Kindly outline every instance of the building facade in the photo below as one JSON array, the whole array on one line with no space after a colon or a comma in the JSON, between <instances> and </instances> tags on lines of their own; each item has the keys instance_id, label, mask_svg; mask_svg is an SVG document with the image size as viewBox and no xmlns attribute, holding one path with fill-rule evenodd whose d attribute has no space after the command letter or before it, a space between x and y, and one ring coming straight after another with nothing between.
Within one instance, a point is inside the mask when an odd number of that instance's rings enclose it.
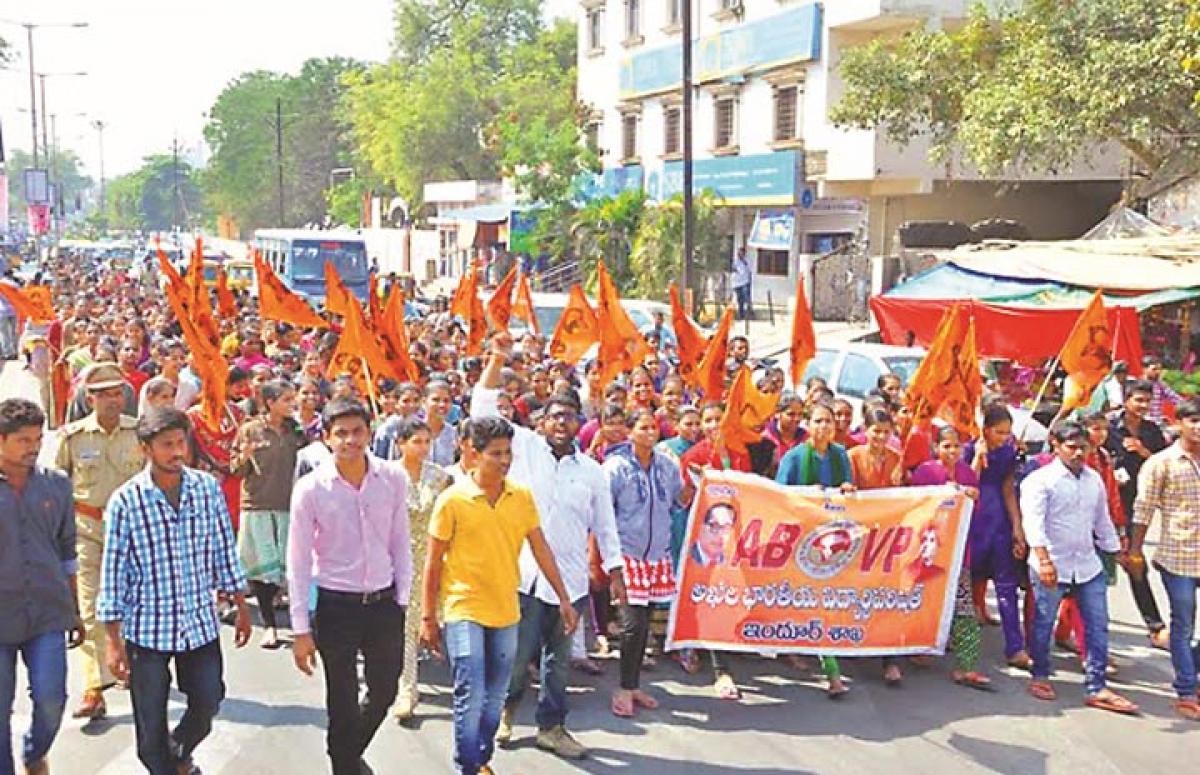
<instances>
[{"instance_id":1,"label":"building facade","mask_svg":"<svg viewBox=\"0 0 1200 775\"><path fill-rule=\"evenodd\" d=\"M1069 173L1015 180L986 180L971 171L932 165L923 142L899 148L875 130L843 130L830 124L827 116L844 91L836 70L845 49L921 25L950 24L966 15L970 0L692 0L694 191L712 189L727 209L728 253L746 246L755 272L754 301L789 299L800 275L812 280L813 260L849 242L871 255L888 255L895 229L906 220L1011 218L1023 222L1035 238L1074 237L1101 219L1120 191L1120 164L1114 153L1098 168L1081 163ZM664 201L682 189L680 0L580 0L578 62L580 99L591 111L586 137L601 154L604 190L642 187L652 201Z\"/></svg>"}]
</instances>

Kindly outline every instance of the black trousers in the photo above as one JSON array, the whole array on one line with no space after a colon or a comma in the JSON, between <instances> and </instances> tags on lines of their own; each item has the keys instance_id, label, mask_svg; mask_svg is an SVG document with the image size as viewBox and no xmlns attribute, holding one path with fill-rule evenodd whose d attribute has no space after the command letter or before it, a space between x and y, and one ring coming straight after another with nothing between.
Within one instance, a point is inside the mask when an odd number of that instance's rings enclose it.
<instances>
[{"instance_id":1,"label":"black trousers","mask_svg":"<svg viewBox=\"0 0 1200 775\"><path fill-rule=\"evenodd\" d=\"M133 707L138 758L151 775L177 775L179 763L187 760L197 745L208 736L225 692L222 676L223 664L220 641L217 639L197 649L185 652L162 652L148 649L126 641L130 672L129 682ZM169 665L174 660L178 688L187 698L187 709L173 732L168 734L167 706L171 683Z\"/></svg>"},{"instance_id":2,"label":"black trousers","mask_svg":"<svg viewBox=\"0 0 1200 775\"><path fill-rule=\"evenodd\" d=\"M324 667L328 719L327 748L334 775L359 775L359 760L396 699L403 663L405 610L390 597L368 605L318 592L318 602L314 624L315 642ZM357 662L360 652L363 658L366 693L360 704Z\"/></svg>"},{"instance_id":3,"label":"black trousers","mask_svg":"<svg viewBox=\"0 0 1200 775\"><path fill-rule=\"evenodd\" d=\"M638 689L641 670L648 636L650 611L648 606L624 605L620 610L622 633L620 655L620 688L628 690Z\"/></svg>"},{"instance_id":4,"label":"black trousers","mask_svg":"<svg viewBox=\"0 0 1200 775\"><path fill-rule=\"evenodd\" d=\"M1126 571L1135 603L1147 629L1152 632L1163 629L1165 625L1149 581L1149 568L1145 566L1140 577ZM1126 534L1131 540L1134 526L1133 519L1133 496L1126 497L1122 491L1122 500L1127 515Z\"/></svg>"}]
</instances>

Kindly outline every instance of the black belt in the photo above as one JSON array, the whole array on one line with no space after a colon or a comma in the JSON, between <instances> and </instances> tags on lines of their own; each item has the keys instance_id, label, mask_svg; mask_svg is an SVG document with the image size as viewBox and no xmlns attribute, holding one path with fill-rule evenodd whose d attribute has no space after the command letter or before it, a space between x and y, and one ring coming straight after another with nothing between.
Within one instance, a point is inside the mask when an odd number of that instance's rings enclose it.
<instances>
[{"instance_id":1,"label":"black belt","mask_svg":"<svg viewBox=\"0 0 1200 775\"><path fill-rule=\"evenodd\" d=\"M341 602L354 603L364 606L372 605L386 599L395 598L395 588L394 584L382 589L371 592L352 592L318 588L318 600L325 599Z\"/></svg>"}]
</instances>

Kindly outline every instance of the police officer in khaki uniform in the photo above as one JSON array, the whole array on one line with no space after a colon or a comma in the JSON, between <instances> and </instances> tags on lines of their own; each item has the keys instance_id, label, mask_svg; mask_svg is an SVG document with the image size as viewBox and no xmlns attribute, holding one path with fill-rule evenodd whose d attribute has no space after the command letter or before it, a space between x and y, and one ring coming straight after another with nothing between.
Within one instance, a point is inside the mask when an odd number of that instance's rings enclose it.
<instances>
[{"instance_id":1,"label":"police officer in khaki uniform","mask_svg":"<svg viewBox=\"0 0 1200 775\"><path fill-rule=\"evenodd\" d=\"M143 452L137 438L135 418L123 415L125 380L116 363L99 363L89 366L83 378L92 412L84 418L64 426L55 464L71 478L75 502L78 564L78 597L86 638L81 649L84 667L85 691L80 706L72 713L75 718L100 719L107 713L103 691L115 683L105 664L105 630L95 620L96 599L100 588L104 534L103 513L111 494L144 466Z\"/></svg>"}]
</instances>

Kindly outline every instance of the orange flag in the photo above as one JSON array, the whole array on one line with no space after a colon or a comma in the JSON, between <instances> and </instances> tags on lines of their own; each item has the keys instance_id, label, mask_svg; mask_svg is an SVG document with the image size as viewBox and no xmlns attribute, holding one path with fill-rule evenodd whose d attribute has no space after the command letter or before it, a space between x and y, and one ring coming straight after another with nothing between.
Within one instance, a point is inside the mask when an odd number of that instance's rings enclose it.
<instances>
[{"instance_id":1,"label":"orange flag","mask_svg":"<svg viewBox=\"0 0 1200 775\"><path fill-rule=\"evenodd\" d=\"M24 289L20 289L0 280L0 296L4 297L14 309L19 322L29 319L35 322L46 322L54 319L54 312L48 298L49 290L43 286L33 286Z\"/></svg>"},{"instance_id":2,"label":"orange flag","mask_svg":"<svg viewBox=\"0 0 1200 775\"><path fill-rule=\"evenodd\" d=\"M697 387L697 368L709 344L698 325L688 315L682 304L677 286L673 282L670 287L670 300L672 312L671 320L676 339L680 375L687 385Z\"/></svg>"},{"instance_id":3,"label":"orange flag","mask_svg":"<svg viewBox=\"0 0 1200 775\"><path fill-rule=\"evenodd\" d=\"M599 324L595 313L592 309L580 285L576 284L571 287L568 296L568 300L555 328L548 350L549 357L570 365L576 364L592 345L599 341Z\"/></svg>"},{"instance_id":4,"label":"orange flag","mask_svg":"<svg viewBox=\"0 0 1200 775\"><path fill-rule=\"evenodd\" d=\"M378 289L378 279L376 273L370 273L368 285L368 320L374 326L378 327L381 317L383 311L382 304Z\"/></svg>"},{"instance_id":5,"label":"orange flag","mask_svg":"<svg viewBox=\"0 0 1200 775\"><path fill-rule=\"evenodd\" d=\"M725 410L720 423L721 438L726 447L737 452L747 453L746 445L761 440L761 433L758 429L767 423L773 414L777 403L777 395L761 392L754 383L750 369L744 363L739 369L731 385Z\"/></svg>"},{"instance_id":6,"label":"orange flag","mask_svg":"<svg viewBox=\"0 0 1200 775\"><path fill-rule=\"evenodd\" d=\"M217 305L218 314L222 318L227 320L237 318L238 312L236 301L234 296L228 286L228 281L227 274L222 266L218 271L216 287Z\"/></svg>"},{"instance_id":7,"label":"orange flag","mask_svg":"<svg viewBox=\"0 0 1200 775\"><path fill-rule=\"evenodd\" d=\"M540 334L539 326L535 311L528 275L521 271L517 284L516 293L512 308L512 314L526 322L533 333Z\"/></svg>"},{"instance_id":8,"label":"orange flag","mask_svg":"<svg viewBox=\"0 0 1200 775\"><path fill-rule=\"evenodd\" d=\"M32 285L26 287L23 291L24 296L29 300L34 309L32 319L36 322L48 322L55 319L52 297L52 293L49 287L44 285Z\"/></svg>"},{"instance_id":9,"label":"orange flag","mask_svg":"<svg viewBox=\"0 0 1200 775\"><path fill-rule=\"evenodd\" d=\"M259 298L259 313L263 319L289 323L304 328L329 328L329 323L318 315L305 301L293 293L278 277L256 249L253 254Z\"/></svg>"},{"instance_id":10,"label":"orange flag","mask_svg":"<svg viewBox=\"0 0 1200 775\"><path fill-rule=\"evenodd\" d=\"M477 296L477 270L474 262L471 262L466 272L462 275L451 300L449 311L451 315L460 317L463 321L470 321L473 314L473 305L471 299Z\"/></svg>"},{"instance_id":11,"label":"orange flag","mask_svg":"<svg viewBox=\"0 0 1200 775\"><path fill-rule=\"evenodd\" d=\"M329 312L347 318L350 314L350 308L359 306L358 301L344 284L332 262L327 260L325 264L325 280L326 288L325 309Z\"/></svg>"},{"instance_id":12,"label":"orange flag","mask_svg":"<svg viewBox=\"0 0 1200 775\"><path fill-rule=\"evenodd\" d=\"M188 306L189 287L175 272L175 279L169 275L165 295L181 327L185 345L194 354L193 367L201 382L201 420L213 433L219 433L226 410L226 394L228 374L228 363L220 353L219 340L210 336L196 320ZM166 262L166 256L160 253L160 262Z\"/></svg>"},{"instance_id":13,"label":"orange flag","mask_svg":"<svg viewBox=\"0 0 1200 775\"><path fill-rule=\"evenodd\" d=\"M486 316L497 330L507 331L513 311L513 295L516 285L518 271L515 263L495 290L486 305Z\"/></svg>"},{"instance_id":14,"label":"orange flag","mask_svg":"<svg viewBox=\"0 0 1200 775\"><path fill-rule=\"evenodd\" d=\"M348 307L345 325L327 371L327 377L332 379L344 374L349 374L362 394L375 399L375 383L382 378L403 379L390 362L373 333L367 326L360 306L356 302Z\"/></svg>"},{"instance_id":15,"label":"orange flag","mask_svg":"<svg viewBox=\"0 0 1200 775\"><path fill-rule=\"evenodd\" d=\"M811 311L805 294L804 279L802 274L797 285L790 352L792 385L798 388L801 384L808 363L816 354L816 338Z\"/></svg>"},{"instance_id":16,"label":"orange flag","mask_svg":"<svg viewBox=\"0 0 1200 775\"><path fill-rule=\"evenodd\" d=\"M650 350L644 338L620 303L620 296L603 262L599 261L597 266L598 282L597 316L600 345L598 357L600 364L601 384L606 385L622 373L641 365Z\"/></svg>"},{"instance_id":17,"label":"orange flag","mask_svg":"<svg viewBox=\"0 0 1200 775\"><path fill-rule=\"evenodd\" d=\"M1066 413L1089 402L1092 392L1109 373L1112 366L1113 338L1109 326L1101 290L1097 290L1087 307L1083 310L1067 338L1060 356L1060 363L1067 376L1061 413Z\"/></svg>"},{"instance_id":18,"label":"orange flag","mask_svg":"<svg viewBox=\"0 0 1200 775\"><path fill-rule=\"evenodd\" d=\"M728 341L734 320L734 307L727 307L721 319L716 332L709 341L708 347L696 370L696 386L703 390L705 401L720 401L724 393L724 389L727 365Z\"/></svg>"},{"instance_id":19,"label":"orange flag","mask_svg":"<svg viewBox=\"0 0 1200 775\"><path fill-rule=\"evenodd\" d=\"M404 321L405 296L398 282L391 287L388 299L382 311L380 321L377 327L380 337L380 342L388 359L407 382L417 382L421 374L409 355L409 342Z\"/></svg>"},{"instance_id":20,"label":"orange flag","mask_svg":"<svg viewBox=\"0 0 1200 775\"><path fill-rule=\"evenodd\" d=\"M944 314L927 353L912 378L907 392L909 405L919 426L927 426L934 417L939 417L954 425L964 439L978 436L976 411L982 392L982 382L976 348L974 321L962 306L956 304Z\"/></svg>"},{"instance_id":21,"label":"orange flag","mask_svg":"<svg viewBox=\"0 0 1200 775\"><path fill-rule=\"evenodd\" d=\"M483 303L477 294L470 298L470 315L468 323L468 341L465 353L470 356L480 355L483 351L482 345L487 333L486 311Z\"/></svg>"},{"instance_id":22,"label":"orange flag","mask_svg":"<svg viewBox=\"0 0 1200 775\"><path fill-rule=\"evenodd\" d=\"M160 246L156 246L156 253L159 264L160 270L167 279L169 286L181 286L185 284L183 278L175 267L171 264L169 259Z\"/></svg>"}]
</instances>

